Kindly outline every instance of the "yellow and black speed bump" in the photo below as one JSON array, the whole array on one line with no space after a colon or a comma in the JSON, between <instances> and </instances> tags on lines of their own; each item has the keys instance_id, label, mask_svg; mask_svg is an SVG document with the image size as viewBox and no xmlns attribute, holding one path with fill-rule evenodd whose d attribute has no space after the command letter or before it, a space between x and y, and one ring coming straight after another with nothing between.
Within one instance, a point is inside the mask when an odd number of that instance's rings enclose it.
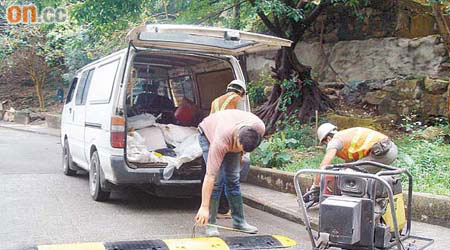
<instances>
[{"instance_id":1,"label":"yellow and black speed bump","mask_svg":"<svg viewBox=\"0 0 450 250\"><path fill-rule=\"evenodd\" d=\"M258 235L256 236L224 237L224 238L213 237L207 238L193 238L179 239L159 240L137 241L124 241L116 242L94 243L65 244L61 245L41 245L36 247L37 250L212 250L242 250L267 249L288 248L296 245L295 241L286 237L278 235Z\"/></svg>"}]
</instances>

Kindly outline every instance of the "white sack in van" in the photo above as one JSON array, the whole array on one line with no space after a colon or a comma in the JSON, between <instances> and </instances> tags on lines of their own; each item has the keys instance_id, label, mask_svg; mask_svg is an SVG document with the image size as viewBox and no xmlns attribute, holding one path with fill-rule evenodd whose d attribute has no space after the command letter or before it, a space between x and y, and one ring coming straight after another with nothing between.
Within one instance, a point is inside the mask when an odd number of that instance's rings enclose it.
<instances>
[{"instance_id":1,"label":"white sack in van","mask_svg":"<svg viewBox=\"0 0 450 250\"><path fill-rule=\"evenodd\" d=\"M169 163L169 165L164 169L163 176L166 180L171 178L175 169L178 169L182 164L193 161L197 158L202 156L202 149L199 143L199 138L198 140L199 134L197 133L186 138L179 146L174 149L177 155L176 159L177 161L173 164Z\"/></svg>"},{"instance_id":2,"label":"white sack in van","mask_svg":"<svg viewBox=\"0 0 450 250\"><path fill-rule=\"evenodd\" d=\"M145 114L142 114L130 117L127 118L128 126L128 128L133 128L137 130L140 129L153 126L155 123L157 118L151 114L143 113Z\"/></svg>"},{"instance_id":3,"label":"white sack in van","mask_svg":"<svg viewBox=\"0 0 450 250\"><path fill-rule=\"evenodd\" d=\"M127 157L130 162L146 163L150 161L150 156L148 152L147 148L143 139L139 134L140 133L132 132L127 137Z\"/></svg>"},{"instance_id":4,"label":"white sack in van","mask_svg":"<svg viewBox=\"0 0 450 250\"><path fill-rule=\"evenodd\" d=\"M198 132L197 128L193 127L187 127L179 126L171 124L159 124L157 123L154 125L160 127L163 132L166 143L174 146L177 147L188 138L188 137L198 133Z\"/></svg>"},{"instance_id":5,"label":"white sack in van","mask_svg":"<svg viewBox=\"0 0 450 250\"><path fill-rule=\"evenodd\" d=\"M158 149L167 148L163 134L160 128L158 127L147 127L149 128L145 128L137 130L136 131L144 141L144 145L146 146L148 151L153 151Z\"/></svg>"}]
</instances>

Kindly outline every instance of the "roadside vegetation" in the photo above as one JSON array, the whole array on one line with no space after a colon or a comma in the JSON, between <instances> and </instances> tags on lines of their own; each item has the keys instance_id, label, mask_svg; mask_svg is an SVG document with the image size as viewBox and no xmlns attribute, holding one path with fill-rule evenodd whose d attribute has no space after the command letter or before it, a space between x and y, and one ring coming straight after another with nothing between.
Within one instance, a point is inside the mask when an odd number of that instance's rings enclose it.
<instances>
[{"instance_id":1,"label":"roadside vegetation","mask_svg":"<svg viewBox=\"0 0 450 250\"><path fill-rule=\"evenodd\" d=\"M420 121L413 117L404 117L399 123L383 129L385 133L392 137L399 149L399 155L393 166L401 168L407 168L413 176L414 180L413 186L415 191L444 195L450 196L450 130L447 118L438 118L427 121ZM262 167L274 168L285 171L292 172L307 168L318 168L325 153L325 146L319 146L315 135L316 123L300 124L294 115L278 125L278 130L271 135L266 137L259 147L251 156L252 164ZM253 93L263 93L264 81L262 80L250 86L249 92L252 104L256 105L261 98L261 94L251 96ZM438 134L432 138L424 138L424 131L432 126ZM332 163L343 163L341 159L335 158ZM320 118L318 124L326 122L325 118Z\"/></svg>"}]
</instances>

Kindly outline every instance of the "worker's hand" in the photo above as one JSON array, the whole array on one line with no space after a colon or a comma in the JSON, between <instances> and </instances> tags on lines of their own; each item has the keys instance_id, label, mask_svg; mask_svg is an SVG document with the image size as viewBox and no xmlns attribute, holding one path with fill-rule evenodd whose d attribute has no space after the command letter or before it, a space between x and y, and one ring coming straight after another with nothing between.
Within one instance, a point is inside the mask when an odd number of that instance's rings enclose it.
<instances>
[{"instance_id":1,"label":"worker's hand","mask_svg":"<svg viewBox=\"0 0 450 250\"><path fill-rule=\"evenodd\" d=\"M304 202L307 203L312 203L309 205L311 205L319 201L320 195L320 186L314 185L314 183L303 197Z\"/></svg>"},{"instance_id":2,"label":"worker's hand","mask_svg":"<svg viewBox=\"0 0 450 250\"><path fill-rule=\"evenodd\" d=\"M195 217L195 221L196 225L201 226L208 224L209 211L208 207L200 207L196 216Z\"/></svg>"}]
</instances>

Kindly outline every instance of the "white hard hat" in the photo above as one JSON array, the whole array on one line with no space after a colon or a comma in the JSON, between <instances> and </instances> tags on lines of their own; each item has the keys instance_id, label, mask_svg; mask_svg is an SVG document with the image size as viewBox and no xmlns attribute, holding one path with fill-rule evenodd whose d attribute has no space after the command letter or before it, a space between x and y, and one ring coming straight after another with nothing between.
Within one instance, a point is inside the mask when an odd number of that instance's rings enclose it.
<instances>
[{"instance_id":1,"label":"white hard hat","mask_svg":"<svg viewBox=\"0 0 450 250\"><path fill-rule=\"evenodd\" d=\"M241 92L239 93L245 94L246 91L246 87L244 82L240 80L232 80L227 86L227 91L231 90L235 90Z\"/></svg>"},{"instance_id":2,"label":"white hard hat","mask_svg":"<svg viewBox=\"0 0 450 250\"><path fill-rule=\"evenodd\" d=\"M317 131L317 135L319 139L319 142L322 142L329 133L337 129L338 128L334 125L330 123L323 123L325 124L320 125Z\"/></svg>"}]
</instances>

